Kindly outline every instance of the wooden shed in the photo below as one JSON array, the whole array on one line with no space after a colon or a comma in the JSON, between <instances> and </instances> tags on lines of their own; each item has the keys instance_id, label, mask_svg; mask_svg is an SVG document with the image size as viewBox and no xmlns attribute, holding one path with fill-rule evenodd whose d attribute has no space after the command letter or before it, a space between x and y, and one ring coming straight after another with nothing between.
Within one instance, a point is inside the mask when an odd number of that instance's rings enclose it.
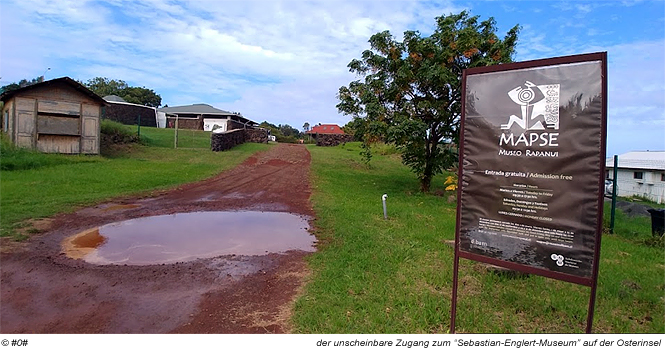
<instances>
[{"instance_id":1,"label":"wooden shed","mask_svg":"<svg viewBox=\"0 0 665 350\"><path fill-rule=\"evenodd\" d=\"M5 103L2 112L2 128L9 136L12 142L21 147L36 149L44 153L87 154L100 154L100 117L102 113L102 108L107 105L106 101L76 81L68 77L64 77L43 82L3 93L0 98Z\"/></svg>"}]
</instances>

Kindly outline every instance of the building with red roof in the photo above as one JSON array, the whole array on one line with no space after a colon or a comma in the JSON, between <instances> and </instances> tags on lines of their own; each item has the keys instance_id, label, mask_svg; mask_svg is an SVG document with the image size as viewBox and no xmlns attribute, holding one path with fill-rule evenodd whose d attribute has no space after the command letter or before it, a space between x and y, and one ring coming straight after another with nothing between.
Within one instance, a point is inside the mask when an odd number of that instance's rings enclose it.
<instances>
[{"instance_id":1,"label":"building with red roof","mask_svg":"<svg viewBox=\"0 0 665 350\"><path fill-rule=\"evenodd\" d=\"M336 124L319 124L312 127L308 132L307 130L306 134L345 134L344 132L340 126Z\"/></svg>"}]
</instances>

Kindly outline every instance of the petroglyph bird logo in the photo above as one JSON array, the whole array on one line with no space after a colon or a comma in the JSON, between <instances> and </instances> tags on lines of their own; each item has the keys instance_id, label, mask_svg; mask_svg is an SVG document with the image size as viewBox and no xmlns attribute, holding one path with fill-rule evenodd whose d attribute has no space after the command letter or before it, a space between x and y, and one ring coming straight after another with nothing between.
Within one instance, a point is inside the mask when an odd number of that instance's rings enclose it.
<instances>
[{"instance_id":1,"label":"petroglyph bird logo","mask_svg":"<svg viewBox=\"0 0 665 350\"><path fill-rule=\"evenodd\" d=\"M555 129L559 129L559 84L537 85L529 81L525 81L523 85L517 87L509 91L508 94L512 101L519 105L521 110L521 118L515 115L511 115L507 124L502 124L500 129L509 129L515 124L525 130L534 130Z\"/></svg>"}]
</instances>

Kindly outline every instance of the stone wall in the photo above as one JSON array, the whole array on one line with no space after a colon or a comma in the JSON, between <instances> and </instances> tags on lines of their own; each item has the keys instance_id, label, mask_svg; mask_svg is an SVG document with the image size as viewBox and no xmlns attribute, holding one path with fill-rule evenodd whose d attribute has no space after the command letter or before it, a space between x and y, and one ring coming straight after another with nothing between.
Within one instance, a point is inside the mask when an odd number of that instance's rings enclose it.
<instances>
[{"instance_id":1,"label":"stone wall","mask_svg":"<svg viewBox=\"0 0 665 350\"><path fill-rule=\"evenodd\" d=\"M268 131L265 129L245 129L245 142L260 143L268 143Z\"/></svg>"},{"instance_id":2,"label":"stone wall","mask_svg":"<svg viewBox=\"0 0 665 350\"><path fill-rule=\"evenodd\" d=\"M259 129L238 129L220 133L211 133L211 147L212 151L224 151L232 148L239 144L247 142L260 143L267 143L268 139L267 130Z\"/></svg>"},{"instance_id":3,"label":"stone wall","mask_svg":"<svg viewBox=\"0 0 665 350\"><path fill-rule=\"evenodd\" d=\"M245 127L246 126L242 123L232 120L228 120L227 124L228 130L240 129L244 129Z\"/></svg>"},{"instance_id":4,"label":"stone wall","mask_svg":"<svg viewBox=\"0 0 665 350\"><path fill-rule=\"evenodd\" d=\"M109 103L109 105L105 107L104 118L122 123L128 125L137 125L140 114L141 126L156 127L156 122L155 111L152 107L113 103Z\"/></svg>"},{"instance_id":5,"label":"stone wall","mask_svg":"<svg viewBox=\"0 0 665 350\"><path fill-rule=\"evenodd\" d=\"M199 118L193 119L178 118L178 129L184 129L203 130L203 119ZM167 128L175 128L176 117L167 117Z\"/></svg>"},{"instance_id":6,"label":"stone wall","mask_svg":"<svg viewBox=\"0 0 665 350\"><path fill-rule=\"evenodd\" d=\"M316 146L336 146L343 143L350 142L354 141L354 136L346 134L315 134L316 142Z\"/></svg>"}]
</instances>

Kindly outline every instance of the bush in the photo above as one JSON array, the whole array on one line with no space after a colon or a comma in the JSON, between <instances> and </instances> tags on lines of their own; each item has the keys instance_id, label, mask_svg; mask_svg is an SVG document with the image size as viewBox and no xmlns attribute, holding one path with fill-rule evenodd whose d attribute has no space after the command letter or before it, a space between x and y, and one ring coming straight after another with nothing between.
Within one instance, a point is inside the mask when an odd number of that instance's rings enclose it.
<instances>
[{"instance_id":1,"label":"bush","mask_svg":"<svg viewBox=\"0 0 665 350\"><path fill-rule=\"evenodd\" d=\"M298 143L299 138L298 140L295 136L288 136L276 135L276 141L280 143Z\"/></svg>"},{"instance_id":2,"label":"bush","mask_svg":"<svg viewBox=\"0 0 665 350\"><path fill-rule=\"evenodd\" d=\"M121 123L106 119L102 119L100 128L102 145L107 144L124 144L138 142L138 136L133 132L131 128Z\"/></svg>"}]
</instances>

